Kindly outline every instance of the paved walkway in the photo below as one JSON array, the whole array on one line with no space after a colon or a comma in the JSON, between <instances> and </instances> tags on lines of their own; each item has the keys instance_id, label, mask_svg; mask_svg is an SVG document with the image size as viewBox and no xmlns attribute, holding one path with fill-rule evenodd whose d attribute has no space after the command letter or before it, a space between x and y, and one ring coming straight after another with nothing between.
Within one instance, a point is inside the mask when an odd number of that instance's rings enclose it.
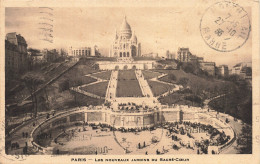
<instances>
[{"instance_id":1,"label":"paved walkway","mask_svg":"<svg viewBox=\"0 0 260 164\"><path fill-rule=\"evenodd\" d=\"M116 97L117 80L118 78L118 71L115 70L111 72L111 75L107 90L106 95L106 100L111 101L113 101Z\"/></svg>"},{"instance_id":2,"label":"paved walkway","mask_svg":"<svg viewBox=\"0 0 260 164\"><path fill-rule=\"evenodd\" d=\"M97 76L91 76L97 74L104 72L108 72L106 71L99 71L101 72L97 72L85 75L86 77L90 77L97 80L97 82L102 82L107 81L109 80L105 80L101 78L95 77ZM92 82L91 84L93 84Z\"/></svg>"},{"instance_id":3,"label":"paved walkway","mask_svg":"<svg viewBox=\"0 0 260 164\"><path fill-rule=\"evenodd\" d=\"M37 120L33 119L34 120L29 120L25 122L16 130L12 133L11 132L10 136L6 137L6 141L8 141L12 143L16 143L16 141L19 145L19 148L17 149L11 149L11 146L8 146L8 154L23 154L23 147L25 147L25 143L27 142L28 146L28 154L34 154L38 152L33 148L33 147L30 141L30 135L33 129L38 125L45 120L46 120L46 115L42 115L44 116L40 116ZM27 138L23 137L23 132L26 133L28 133L28 137ZM33 123L35 123L35 126L33 126Z\"/></svg>"},{"instance_id":4,"label":"paved walkway","mask_svg":"<svg viewBox=\"0 0 260 164\"><path fill-rule=\"evenodd\" d=\"M142 94L147 97L154 98L153 95L153 94L147 81L144 77L141 70L136 70L135 73L141 89L142 90Z\"/></svg>"},{"instance_id":5,"label":"paved walkway","mask_svg":"<svg viewBox=\"0 0 260 164\"><path fill-rule=\"evenodd\" d=\"M217 114L217 111L209 108L208 103L209 105L209 102L215 99L225 96L225 94L221 94L221 95L216 96L205 100L204 102L204 106L209 109L209 113L207 113L213 117L217 117L224 122L226 121L226 117L229 121L228 125L229 124L233 129L236 137L240 134L244 123L240 120L234 121L234 117L231 116L227 114L223 113L221 113ZM238 151L237 148L238 145L236 141L227 148L222 151L221 154L237 154L239 153L239 149Z\"/></svg>"}]
</instances>

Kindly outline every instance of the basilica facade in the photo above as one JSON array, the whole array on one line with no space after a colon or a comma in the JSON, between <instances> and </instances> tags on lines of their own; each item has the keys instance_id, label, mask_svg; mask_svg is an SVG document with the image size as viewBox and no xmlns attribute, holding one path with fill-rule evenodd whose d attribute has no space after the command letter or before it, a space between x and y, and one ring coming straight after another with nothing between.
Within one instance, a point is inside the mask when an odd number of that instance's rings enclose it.
<instances>
[{"instance_id":1,"label":"basilica facade","mask_svg":"<svg viewBox=\"0 0 260 164\"><path fill-rule=\"evenodd\" d=\"M138 41L134 31L133 34L131 28L126 19L126 17L124 17L124 19L121 25L119 32L116 31L116 33L115 38L111 47L109 54L110 57L115 57L120 60L129 59L136 56L141 56L141 45Z\"/></svg>"}]
</instances>

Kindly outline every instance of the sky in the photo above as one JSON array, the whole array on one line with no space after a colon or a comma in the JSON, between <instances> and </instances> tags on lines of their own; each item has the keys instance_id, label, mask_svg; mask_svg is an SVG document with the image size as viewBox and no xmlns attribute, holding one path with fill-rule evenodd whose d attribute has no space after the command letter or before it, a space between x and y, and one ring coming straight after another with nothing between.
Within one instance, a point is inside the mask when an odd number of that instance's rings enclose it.
<instances>
[{"instance_id":1,"label":"sky","mask_svg":"<svg viewBox=\"0 0 260 164\"><path fill-rule=\"evenodd\" d=\"M252 41L251 34L245 44L240 48L231 52L219 52L209 47L204 41L201 36L199 26L201 18L206 8L200 7L179 8L169 7L87 7L81 8L77 7L65 8L32 8L5 8L5 32L16 32L24 37L27 42L28 47L41 49L44 48L67 48L71 46L90 46L97 45L103 55L108 55L109 49L115 37L115 31L119 29L125 15L127 20L142 46L142 54L153 52L157 53L161 56L165 54L167 50L176 54L179 47L189 47L192 54L202 57L207 61L214 61L217 65L224 64L232 66L240 62L252 62ZM38 28L51 26L41 24L43 23L50 23L53 28L53 43L47 42L42 40L41 30ZM249 15L251 20L250 9L245 8Z\"/></svg>"}]
</instances>

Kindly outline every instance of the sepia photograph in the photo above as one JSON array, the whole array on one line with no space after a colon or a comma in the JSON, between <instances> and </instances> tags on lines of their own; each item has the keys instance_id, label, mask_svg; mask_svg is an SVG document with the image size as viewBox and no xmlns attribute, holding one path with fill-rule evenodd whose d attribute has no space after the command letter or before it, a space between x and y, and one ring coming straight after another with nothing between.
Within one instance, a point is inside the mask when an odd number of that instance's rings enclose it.
<instances>
[{"instance_id":1,"label":"sepia photograph","mask_svg":"<svg viewBox=\"0 0 260 164\"><path fill-rule=\"evenodd\" d=\"M3 132L1 148L0 164L2 159L21 162L27 163L25 158L34 157L58 158L65 155L70 159L66 162L144 162L153 163L149 156L158 157L157 162L174 162L191 160L188 155L216 157L226 154L225 158L237 154L253 155L254 138L260 144L260 138L257 131L253 132L254 126L259 126L259 107L254 107L257 112L253 112L253 100L259 104L259 97L254 97L253 90L259 96L259 65L259 45L259 41L252 41L258 24L254 21L252 4L235 1L197 1L182 6L180 0L178 5L146 5L135 6L119 5L70 5L65 7L57 5L7 6L3 8L4 20L3 46L1 77L3 84L3 104L1 108L4 118L1 123ZM40 164L49 162L41 160ZM256 53L254 46L258 47ZM253 58L258 60L255 64Z\"/></svg>"}]
</instances>

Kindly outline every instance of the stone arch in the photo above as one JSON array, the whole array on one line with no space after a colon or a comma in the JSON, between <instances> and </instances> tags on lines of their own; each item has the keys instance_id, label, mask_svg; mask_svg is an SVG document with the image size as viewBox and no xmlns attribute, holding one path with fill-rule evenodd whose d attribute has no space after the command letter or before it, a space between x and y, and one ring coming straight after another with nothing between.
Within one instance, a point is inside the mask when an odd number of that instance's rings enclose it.
<instances>
[{"instance_id":1,"label":"stone arch","mask_svg":"<svg viewBox=\"0 0 260 164\"><path fill-rule=\"evenodd\" d=\"M128 66L126 64L123 69L126 70L128 69Z\"/></svg>"},{"instance_id":2,"label":"stone arch","mask_svg":"<svg viewBox=\"0 0 260 164\"><path fill-rule=\"evenodd\" d=\"M119 70L119 66L117 64L115 67L115 70Z\"/></svg>"},{"instance_id":3,"label":"stone arch","mask_svg":"<svg viewBox=\"0 0 260 164\"><path fill-rule=\"evenodd\" d=\"M132 68L134 70L136 70L136 65L133 65Z\"/></svg>"},{"instance_id":4,"label":"stone arch","mask_svg":"<svg viewBox=\"0 0 260 164\"><path fill-rule=\"evenodd\" d=\"M130 56L128 51L127 53L127 57L129 57Z\"/></svg>"},{"instance_id":5,"label":"stone arch","mask_svg":"<svg viewBox=\"0 0 260 164\"><path fill-rule=\"evenodd\" d=\"M126 53L124 51L123 53L123 57L126 57Z\"/></svg>"},{"instance_id":6,"label":"stone arch","mask_svg":"<svg viewBox=\"0 0 260 164\"><path fill-rule=\"evenodd\" d=\"M120 52L120 57L122 57L122 52Z\"/></svg>"}]
</instances>

